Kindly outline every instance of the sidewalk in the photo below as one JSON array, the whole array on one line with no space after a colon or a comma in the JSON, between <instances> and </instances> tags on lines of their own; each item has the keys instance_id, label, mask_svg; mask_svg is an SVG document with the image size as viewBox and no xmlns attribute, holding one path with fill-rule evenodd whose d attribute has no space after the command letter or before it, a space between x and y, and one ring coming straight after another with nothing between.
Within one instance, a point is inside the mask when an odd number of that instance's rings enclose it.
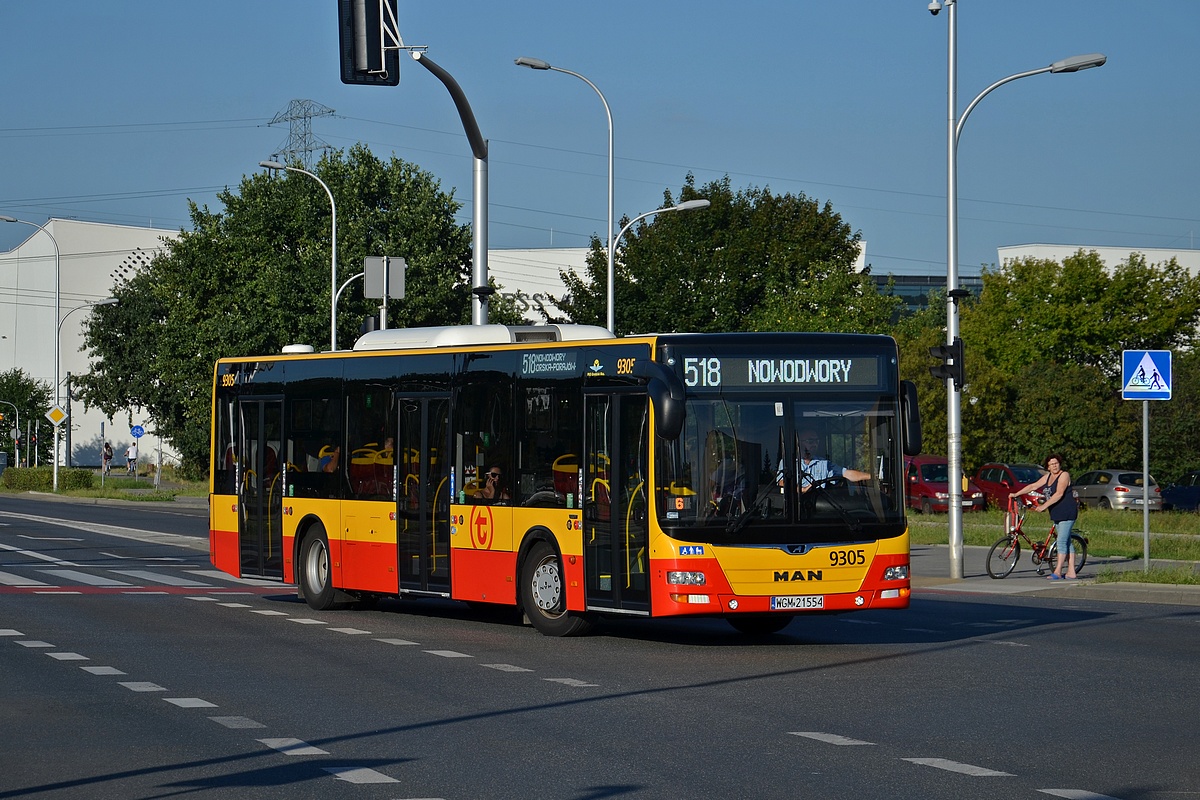
<instances>
[{"instance_id":1,"label":"sidewalk","mask_svg":"<svg viewBox=\"0 0 1200 800\"><path fill-rule=\"evenodd\" d=\"M945 545L915 545L911 550L912 584L914 593L1018 595L1037 593L1063 599L1106 600L1200 606L1200 585L1143 584L1122 582L1096 583L1094 578L1102 570L1143 570L1143 561L1109 557L1090 557L1077 580L1052 581L1047 579L1050 570L1040 577L1027 552L1023 552L1017 568L1006 579L992 579L986 572L985 560L989 547L964 546L963 580L950 579L949 547ZM1167 562L1152 560L1151 566L1177 566L1186 562Z\"/></svg>"}]
</instances>

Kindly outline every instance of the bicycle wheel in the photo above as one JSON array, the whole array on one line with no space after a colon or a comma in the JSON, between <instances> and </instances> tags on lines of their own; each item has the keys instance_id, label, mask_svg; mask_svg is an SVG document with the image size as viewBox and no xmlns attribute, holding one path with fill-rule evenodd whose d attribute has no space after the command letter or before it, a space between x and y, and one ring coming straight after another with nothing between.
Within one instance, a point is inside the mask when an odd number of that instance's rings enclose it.
<instances>
[{"instance_id":1,"label":"bicycle wheel","mask_svg":"<svg viewBox=\"0 0 1200 800\"><path fill-rule=\"evenodd\" d=\"M1074 568L1077 573L1083 568L1086 562L1087 554L1087 540L1079 535L1072 533L1070 537L1071 549L1074 554ZM1052 564L1057 564L1057 541L1051 545L1047 560ZM1069 566L1069 561L1065 561L1063 567Z\"/></svg>"},{"instance_id":2,"label":"bicycle wheel","mask_svg":"<svg viewBox=\"0 0 1200 800\"><path fill-rule=\"evenodd\" d=\"M1005 536L992 545L987 557L986 566L989 575L994 579L1001 579L1007 577L1014 569L1020 556L1020 543L1015 537Z\"/></svg>"}]
</instances>

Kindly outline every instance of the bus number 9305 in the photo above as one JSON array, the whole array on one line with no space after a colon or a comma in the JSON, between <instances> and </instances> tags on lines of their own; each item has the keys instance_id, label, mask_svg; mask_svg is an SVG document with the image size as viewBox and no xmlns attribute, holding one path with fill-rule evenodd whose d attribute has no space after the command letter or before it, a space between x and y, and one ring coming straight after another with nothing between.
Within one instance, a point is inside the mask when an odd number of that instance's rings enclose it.
<instances>
[{"instance_id":1,"label":"bus number 9305","mask_svg":"<svg viewBox=\"0 0 1200 800\"><path fill-rule=\"evenodd\" d=\"M839 549L829 551L829 557L831 566L849 566L866 565L868 561L864 550Z\"/></svg>"}]
</instances>

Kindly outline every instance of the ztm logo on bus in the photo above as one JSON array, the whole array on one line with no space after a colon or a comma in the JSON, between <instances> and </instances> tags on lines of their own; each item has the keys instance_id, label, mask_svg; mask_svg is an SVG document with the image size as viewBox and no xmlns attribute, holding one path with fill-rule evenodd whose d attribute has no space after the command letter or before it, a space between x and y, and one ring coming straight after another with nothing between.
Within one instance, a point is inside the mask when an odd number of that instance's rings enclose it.
<instances>
[{"instance_id":1,"label":"ztm logo on bus","mask_svg":"<svg viewBox=\"0 0 1200 800\"><path fill-rule=\"evenodd\" d=\"M472 510L470 525L470 533L473 546L477 549L487 550L491 548L494 521L490 507L480 506Z\"/></svg>"}]
</instances>

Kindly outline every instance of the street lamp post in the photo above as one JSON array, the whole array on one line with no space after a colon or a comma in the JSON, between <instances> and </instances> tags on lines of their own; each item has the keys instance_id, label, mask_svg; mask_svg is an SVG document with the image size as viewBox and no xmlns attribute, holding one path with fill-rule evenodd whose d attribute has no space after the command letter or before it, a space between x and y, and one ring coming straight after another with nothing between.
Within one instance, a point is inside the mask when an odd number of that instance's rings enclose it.
<instances>
[{"instance_id":1,"label":"street lamp post","mask_svg":"<svg viewBox=\"0 0 1200 800\"><path fill-rule=\"evenodd\" d=\"M549 70L571 75L587 83L598 95L606 112L608 127L608 210L606 234L608 239L607 246L607 282L606 291L607 311L606 328L615 334L615 286L614 257L615 239L612 234L614 218L614 160L612 115L606 99L597 86L584 76L578 73L551 65L544 60L526 57L515 58L516 65L538 70Z\"/></svg>"},{"instance_id":2,"label":"street lamp post","mask_svg":"<svg viewBox=\"0 0 1200 800\"><path fill-rule=\"evenodd\" d=\"M333 194L325 182L315 174L302 168L286 165L273 161L261 161L260 166L270 170L281 170L303 174L315 180L325 190L331 205L331 304L330 351L337 351L337 317L336 298L338 289L337 284L337 240L336 205Z\"/></svg>"},{"instance_id":3,"label":"street lamp post","mask_svg":"<svg viewBox=\"0 0 1200 800\"><path fill-rule=\"evenodd\" d=\"M634 224L646 218L663 213L704 209L710 207L710 201L704 198L700 198L681 202L674 206L652 210L641 214L628 222L613 239L614 246Z\"/></svg>"},{"instance_id":4,"label":"street lamp post","mask_svg":"<svg viewBox=\"0 0 1200 800\"><path fill-rule=\"evenodd\" d=\"M119 304L119 299L115 297L109 297L99 301L88 303L69 309L58 322L55 340L56 353L60 351L61 339L61 330L67 318L74 312L84 308L90 308ZM67 376L68 389L67 396L67 415L65 423L68 427L65 439L66 449L65 459L67 467L72 467L70 426L71 422L71 399L69 390L71 375L68 371ZM57 481L55 481L55 490L57 490ZM57 472L57 462L54 470ZM57 452L57 440L56 442L56 454Z\"/></svg>"},{"instance_id":5,"label":"street lamp post","mask_svg":"<svg viewBox=\"0 0 1200 800\"><path fill-rule=\"evenodd\" d=\"M993 83L975 97L959 117L957 110L957 69L956 0L944 0L948 15L948 135L947 148L948 170L947 199L947 323L946 342L952 346L959 335L959 318L958 301L966 294L959 289L958 258L957 159L958 144L964 124L969 114L984 97L1000 86L1018 79L1044 73L1069 73L1103 65L1107 58L1101 54L1080 55L1058 61L1048 66L1011 75ZM962 493L963 475L961 457L961 389L952 378L947 378L947 438L950 577L955 580L964 578L963 561ZM935 13L942 7L936 0L928 6Z\"/></svg>"},{"instance_id":6,"label":"street lamp post","mask_svg":"<svg viewBox=\"0 0 1200 800\"><path fill-rule=\"evenodd\" d=\"M57 339L57 335L60 310L61 258L59 246L55 238L45 226L7 216L0 216L0 221L5 222L24 224L36 228L46 234L52 243L55 254L54 303L54 314L56 322L56 332L54 350L54 388L55 406L59 406L60 398L59 376L60 362L60 354ZM58 426L54 427L53 491L58 492L58 473L59 447Z\"/></svg>"}]
</instances>

